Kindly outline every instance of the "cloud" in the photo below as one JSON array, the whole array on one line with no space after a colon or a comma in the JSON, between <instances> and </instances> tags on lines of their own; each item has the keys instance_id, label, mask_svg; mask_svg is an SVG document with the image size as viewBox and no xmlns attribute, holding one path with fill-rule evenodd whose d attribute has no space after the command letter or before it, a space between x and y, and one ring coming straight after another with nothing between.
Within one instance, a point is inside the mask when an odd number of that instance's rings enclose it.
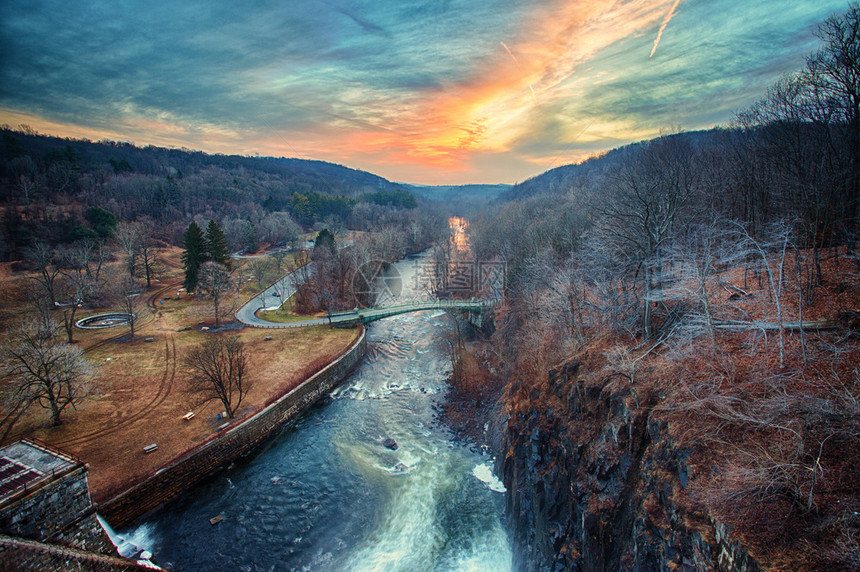
<instances>
[{"instance_id":1,"label":"cloud","mask_svg":"<svg viewBox=\"0 0 860 572\"><path fill-rule=\"evenodd\" d=\"M674 17L676 13L675 11L680 4L681 0L676 0L672 6L662 22L660 26L656 37L654 43L653 47L649 55L649 58L653 56L656 51L662 37L664 31L673 17Z\"/></svg>"},{"instance_id":2,"label":"cloud","mask_svg":"<svg viewBox=\"0 0 860 572\"><path fill-rule=\"evenodd\" d=\"M679 11L680 0L403 0L396 2L337 0L262 4L251 8L226 0L203 3L90 1L83 4L45 0L5 0L0 33L0 123L29 123L41 131L202 149L207 151L312 157L360 167L392 178L470 182L525 178L553 164L656 133L666 126L703 127L729 118L733 110L752 101L779 74L802 65L802 56L813 47L812 27L834 10L844 9L844 0L800 0L796 2L725 0L686 3ZM672 34L663 33L671 20Z\"/></svg>"},{"instance_id":3,"label":"cloud","mask_svg":"<svg viewBox=\"0 0 860 572\"><path fill-rule=\"evenodd\" d=\"M357 24L365 31L370 33L382 35L387 38L392 37L386 30L379 26L358 15L358 14L345 8L340 7L328 2L323 2L330 6L340 13L346 16Z\"/></svg>"}]
</instances>

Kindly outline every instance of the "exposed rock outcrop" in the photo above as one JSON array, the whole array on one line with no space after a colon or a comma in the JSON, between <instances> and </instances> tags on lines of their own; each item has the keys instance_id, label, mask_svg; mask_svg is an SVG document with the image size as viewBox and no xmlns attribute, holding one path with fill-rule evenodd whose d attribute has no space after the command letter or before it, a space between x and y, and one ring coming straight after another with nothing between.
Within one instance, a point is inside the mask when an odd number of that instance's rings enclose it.
<instances>
[{"instance_id":1,"label":"exposed rock outcrop","mask_svg":"<svg viewBox=\"0 0 860 572\"><path fill-rule=\"evenodd\" d=\"M609 376L600 383L579 380L580 361L572 360L559 371L551 371L546 382L530 387L515 387L507 396L508 421L499 468L508 491L507 508L514 534L520 570L575 570L592 571L615 570L697 570L754 571L760 568L740 544L732 539L729 528L713 519L688 496L689 470L687 462L690 452L675 446L664 422L651 413L658 395L640 395L625 377Z\"/></svg>"}]
</instances>

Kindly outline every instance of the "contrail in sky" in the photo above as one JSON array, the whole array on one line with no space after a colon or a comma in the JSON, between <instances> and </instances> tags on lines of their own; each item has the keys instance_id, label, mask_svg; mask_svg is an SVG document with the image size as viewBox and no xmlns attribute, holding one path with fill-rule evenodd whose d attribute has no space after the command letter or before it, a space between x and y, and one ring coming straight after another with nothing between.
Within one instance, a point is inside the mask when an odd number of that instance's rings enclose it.
<instances>
[{"instance_id":1,"label":"contrail in sky","mask_svg":"<svg viewBox=\"0 0 860 572\"><path fill-rule=\"evenodd\" d=\"M499 42L510 56L519 69L520 65L517 59L513 53L507 45L502 41ZM528 84L534 99L536 102L536 95L531 83Z\"/></svg>"},{"instance_id":2,"label":"contrail in sky","mask_svg":"<svg viewBox=\"0 0 860 572\"><path fill-rule=\"evenodd\" d=\"M657 37L655 39L653 48L648 58L653 57L653 56L658 46L664 31L671 19L676 15L675 11L679 4L680 4L681 0L675 0L673 5L665 17L658 31Z\"/></svg>"},{"instance_id":3,"label":"contrail in sky","mask_svg":"<svg viewBox=\"0 0 860 572\"><path fill-rule=\"evenodd\" d=\"M500 41L500 43L510 56L518 67L519 67L519 62L510 49L505 43L504 41Z\"/></svg>"}]
</instances>

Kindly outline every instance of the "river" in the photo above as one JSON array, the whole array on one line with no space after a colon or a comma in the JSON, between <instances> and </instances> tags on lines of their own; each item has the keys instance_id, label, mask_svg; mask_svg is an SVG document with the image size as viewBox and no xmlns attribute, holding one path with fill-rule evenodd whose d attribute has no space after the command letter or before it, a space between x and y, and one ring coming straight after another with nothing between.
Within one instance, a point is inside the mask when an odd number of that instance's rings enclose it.
<instances>
[{"instance_id":1,"label":"river","mask_svg":"<svg viewBox=\"0 0 860 572\"><path fill-rule=\"evenodd\" d=\"M368 354L361 364L333 394L333 401L309 410L292 430L282 432L250 456L207 479L120 534L153 553L156 563L177 570L445 571L450 570L502 572L513 568L509 537L502 523L503 489L490 471L494 460L474 448L459 443L437 416L437 409L445 397L450 366L442 339L452 326L450 317L441 311L426 311L385 319L368 326ZM424 259L412 258L395 264L403 279L402 301L422 296L413 277ZM384 439L395 439L396 451L383 446ZM221 516L222 522L211 526L209 518Z\"/></svg>"}]
</instances>

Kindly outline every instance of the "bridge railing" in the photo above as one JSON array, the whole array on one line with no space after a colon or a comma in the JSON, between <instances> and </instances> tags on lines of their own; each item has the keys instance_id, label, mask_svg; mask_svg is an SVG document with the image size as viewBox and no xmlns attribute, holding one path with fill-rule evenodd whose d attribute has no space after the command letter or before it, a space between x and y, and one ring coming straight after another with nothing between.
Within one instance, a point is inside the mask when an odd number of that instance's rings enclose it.
<instances>
[{"instance_id":1,"label":"bridge railing","mask_svg":"<svg viewBox=\"0 0 860 572\"><path fill-rule=\"evenodd\" d=\"M323 319L328 319L331 324L338 323L342 324L355 322L370 321L412 311L433 309L471 311L480 310L494 306L497 301L485 299L459 300L446 300L415 300L378 308L357 309L335 312L326 315ZM321 318L311 318L307 321L280 323L264 323L255 322L251 324L255 327L277 329L303 327L308 326L308 322L317 320Z\"/></svg>"},{"instance_id":2,"label":"bridge railing","mask_svg":"<svg viewBox=\"0 0 860 572\"><path fill-rule=\"evenodd\" d=\"M382 311L413 308L442 309L448 308L465 309L478 307L482 308L494 305L494 300L476 299L467 300L447 299L439 300L420 300L412 301L376 308L367 308L359 311L359 313L363 312Z\"/></svg>"}]
</instances>

